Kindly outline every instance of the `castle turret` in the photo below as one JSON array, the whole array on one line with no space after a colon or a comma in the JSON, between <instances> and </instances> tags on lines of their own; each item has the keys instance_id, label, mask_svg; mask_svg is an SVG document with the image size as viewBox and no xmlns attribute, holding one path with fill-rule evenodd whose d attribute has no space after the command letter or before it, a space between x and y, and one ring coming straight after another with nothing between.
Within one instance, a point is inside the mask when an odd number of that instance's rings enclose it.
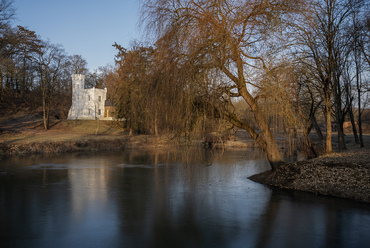
<instances>
[{"instance_id":1,"label":"castle turret","mask_svg":"<svg viewBox=\"0 0 370 248\"><path fill-rule=\"evenodd\" d=\"M85 89L84 85L85 81L85 76L81 74L72 74L72 105L69 111L68 115L68 119L100 119L104 117L104 109L106 97L107 89L97 89L94 87L90 89Z\"/></svg>"},{"instance_id":2,"label":"castle turret","mask_svg":"<svg viewBox=\"0 0 370 248\"><path fill-rule=\"evenodd\" d=\"M83 98L84 92L84 85L85 75L79 74L72 74L72 105L69 111L68 115L68 119L77 119L82 113Z\"/></svg>"},{"instance_id":3,"label":"castle turret","mask_svg":"<svg viewBox=\"0 0 370 248\"><path fill-rule=\"evenodd\" d=\"M79 74L72 74L72 97L77 97L76 100L78 101L80 100L82 95L83 95L84 89L84 85L85 75Z\"/></svg>"}]
</instances>

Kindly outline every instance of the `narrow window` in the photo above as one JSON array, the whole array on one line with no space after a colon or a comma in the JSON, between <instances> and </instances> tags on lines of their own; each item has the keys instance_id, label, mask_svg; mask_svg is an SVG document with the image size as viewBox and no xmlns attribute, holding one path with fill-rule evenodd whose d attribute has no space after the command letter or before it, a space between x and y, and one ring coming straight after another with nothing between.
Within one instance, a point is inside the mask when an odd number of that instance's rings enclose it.
<instances>
[{"instance_id":1,"label":"narrow window","mask_svg":"<svg viewBox=\"0 0 370 248\"><path fill-rule=\"evenodd\" d=\"M101 115L101 109L98 109L98 115Z\"/></svg>"},{"instance_id":2,"label":"narrow window","mask_svg":"<svg viewBox=\"0 0 370 248\"><path fill-rule=\"evenodd\" d=\"M101 96L99 96L98 101L101 102Z\"/></svg>"},{"instance_id":3,"label":"narrow window","mask_svg":"<svg viewBox=\"0 0 370 248\"><path fill-rule=\"evenodd\" d=\"M90 101L90 95L88 95L88 101Z\"/></svg>"}]
</instances>

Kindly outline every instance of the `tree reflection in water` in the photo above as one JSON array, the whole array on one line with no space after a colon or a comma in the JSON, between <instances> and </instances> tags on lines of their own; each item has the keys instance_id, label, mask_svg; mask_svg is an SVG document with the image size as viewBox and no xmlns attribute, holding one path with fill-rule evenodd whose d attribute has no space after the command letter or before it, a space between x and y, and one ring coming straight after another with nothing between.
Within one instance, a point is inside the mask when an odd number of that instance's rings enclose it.
<instances>
[{"instance_id":1,"label":"tree reflection in water","mask_svg":"<svg viewBox=\"0 0 370 248\"><path fill-rule=\"evenodd\" d=\"M340 199L318 196L311 194L272 189L248 180L247 177L269 168L267 161L260 157L258 150L236 150L226 151L221 158L218 150L208 151L200 149L176 151L152 151L135 149L117 153L91 154L71 154L53 158L33 158L25 160L2 160L0 166L0 220L1 246L25 247L107 247L248 247L362 247L368 245L370 229L370 211L367 205Z\"/></svg>"}]
</instances>

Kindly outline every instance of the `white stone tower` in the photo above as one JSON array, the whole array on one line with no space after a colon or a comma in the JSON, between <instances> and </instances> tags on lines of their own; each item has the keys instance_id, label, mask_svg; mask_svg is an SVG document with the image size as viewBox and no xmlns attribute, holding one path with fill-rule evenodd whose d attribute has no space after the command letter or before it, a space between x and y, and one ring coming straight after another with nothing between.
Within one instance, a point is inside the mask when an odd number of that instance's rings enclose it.
<instances>
[{"instance_id":1,"label":"white stone tower","mask_svg":"<svg viewBox=\"0 0 370 248\"><path fill-rule=\"evenodd\" d=\"M84 89L85 76L81 74L72 74L72 105L69 111L68 115L68 119L100 119L104 118L104 114L105 104L107 89L97 89L94 87L91 89Z\"/></svg>"}]
</instances>

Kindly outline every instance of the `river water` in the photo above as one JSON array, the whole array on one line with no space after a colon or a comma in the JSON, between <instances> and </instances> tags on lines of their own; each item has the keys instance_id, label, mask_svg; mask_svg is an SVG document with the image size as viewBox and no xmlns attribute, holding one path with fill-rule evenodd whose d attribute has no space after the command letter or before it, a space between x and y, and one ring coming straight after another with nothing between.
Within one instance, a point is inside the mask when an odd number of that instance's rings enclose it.
<instances>
[{"instance_id":1,"label":"river water","mask_svg":"<svg viewBox=\"0 0 370 248\"><path fill-rule=\"evenodd\" d=\"M237 150L227 151L221 156L220 152L199 150L167 152L136 150L127 150L123 152L73 154L61 155L52 158L48 157L9 158L0 160L0 247L176 247L370 247L370 205L342 199L320 196L308 193L288 191L268 187L248 180L248 176L269 169L268 164L258 150Z\"/></svg>"}]
</instances>

